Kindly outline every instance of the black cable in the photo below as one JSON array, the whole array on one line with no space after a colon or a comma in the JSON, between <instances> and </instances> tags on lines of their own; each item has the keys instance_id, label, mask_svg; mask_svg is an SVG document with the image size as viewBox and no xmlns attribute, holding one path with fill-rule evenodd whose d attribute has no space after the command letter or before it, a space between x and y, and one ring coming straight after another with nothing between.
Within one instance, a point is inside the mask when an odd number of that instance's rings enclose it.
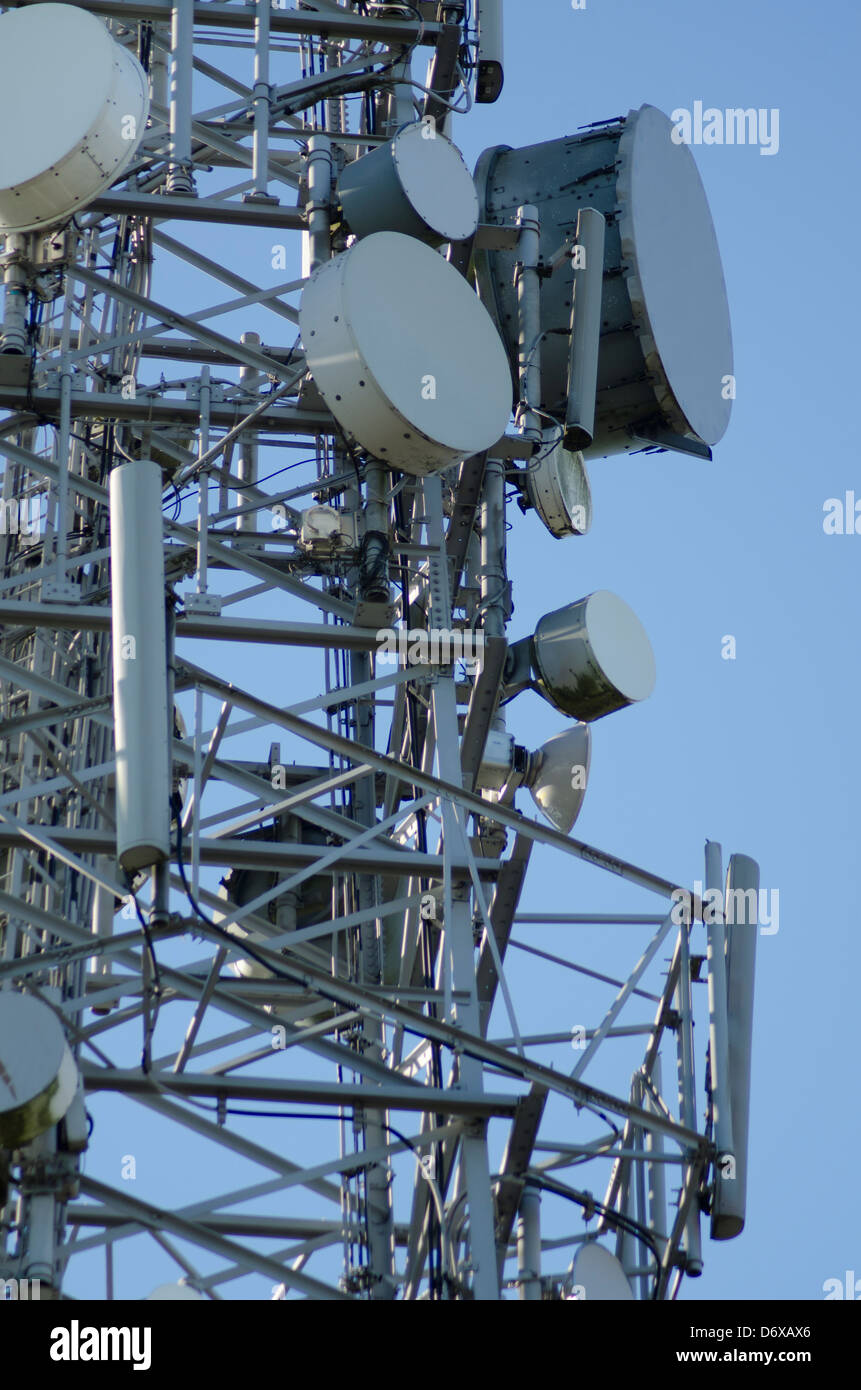
<instances>
[{"instance_id":1,"label":"black cable","mask_svg":"<svg viewBox=\"0 0 861 1390\"><path fill-rule=\"evenodd\" d=\"M389 591L388 563L389 553L388 533L372 530L366 530L361 542L359 553L358 591L361 598L369 602L384 603L388 601Z\"/></svg>"},{"instance_id":2,"label":"black cable","mask_svg":"<svg viewBox=\"0 0 861 1390\"><path fill-rule=\"evenodd\" d=\"M276 977L294 982L303 978L301 974L264 957L249 944L248 937L239 942L236 937L210 919L199 906L188 883L182 856L182 834L181 819L177 816L177 866L188 901L197 915L206 925L235 949L241 946L242 954L251 958ZM600 1212L609 1222L629 1232L649 1247L660 1269L660 1257L653 1236L632 1219L607 1208L590 1194L574 1192L561 1186L549 1183L544 1179L530 1178L526 1180L566 1199ZM319 986L315 986L319 995L340 1007L343 1000ZM401 1024L404 1034L427 1040L426 1034L405 1024ZM462 1047L462 1053L484 1063L485 1059L479 1054L471 1052L468 1047ZM503 1073L507 1070L500 1060L496 1065ZM403 1136L392 1128L392 1132L405 1143ZM517 1075L516 1069L512 1067L512 1074ZM656 1279L654 1299L658 1285Z\"/></svg>"},{"instance_id":3,"label":"black cable","mask_svg":"<svg viewBox=\"0 0 861 1390\"><path fill-rule=\"evenodd\" d=\"M176 862L185 893L191 906L200 919L235 948L240 945L237 938L217 924L203 912L196 900L188 883L182 856L182 830L181 819L178 815L176 822L177 826L177 851ZM278 978L291 979L296 977L287 969L279 969L277 964L264 958L249 945L248 938L243 938L241 944L242 953L250 957ZM382 1128L392 1133L414 1151L420 1159L421 1155L419 1149L394 1128L383 1124ZM341 1002L336 996L328 994L325 990L317 988L320 995L337 1004ZM251 1113L238 1111L234 1109L233 1113ZM267 1115L271 1112L260 1112Z\"/></svg>"},{"instance_id":4,"label":"black cable","mask_svg":"<svg viewBox=\"0 0 861 1390\"><path fill-rule=\"evenodd\" d=\"M316 462L315 457L311 456L296 461L260 478L254 479L254 485L258 486L295 468ZM181 502L197 495L201 485L197 483L179 494ZM213 491L220 490L221 482L212 482L207 485L207 491ZM278 504L278 498L270 499L273 506ZM170 504L170 500L163 503L163 511Z\"/></svg>"},{"instance_id":5,"label":"black cable","mask_svg":"<svg viewBox=\"0 0 861 1390\"><path fill-rule=\"evenodd\" d=\"M445 1270L442 1254L442 1228L436 1208L435 1202L431 1201L429 1209L428 1246L429 1290L431 1301L441 1301L441 1294L446 1285L453 1289L453 1280ZM394 1127L383 1122L380 1127L403 1143L414 1153L421 1164L422 1156L420 1148ZM441 1146L437 1144L434 1146L437 1151ZM436 1117L439 1124L441 1117Z\"/></svg>"},{"instance_id":6,"label":"black cable","mask_svg":"<svg viewBox=\"0 0 861 1390\"><path fill-rule=\"evenodd\" d=\"M530 1175L524 1178L524 1185L535 1187L566 1199L590 1211L597 1212L610 1224L633 1236L648 1248L656 1261L655 1279L651 1299L656 1301L660 1280L661 1259L655 1239L649 1231L634 1219L607 1207L588 1193L579 1192L548 1180Z\"/></svg>"},{"instance_id":7,"label":"black cable","mask_svg":"<svg viewBox=\"0 0 861 1390\"><path fill-rule=\"evenodd\" d=\"M32 393L35 377L38 354L38 338L42 323L44 304L37 296L33 296L30 303L29 321L27 327L27 337L30 347L26 393L26 403L28 411L35 415L38 425L52 424L50 418L42 413L33 400Z\"/></svg>"},{"instance_id":8,"label":"black cable","mask_svg":"<svg viewBox=\"0 0 861 1390\"><path fill-rule=\"evenodd\" d=\"M141 24L139 35L138 50L138 56L142 66L147 73L150 71L151 48L152 42L152 22L147 20Z\"/></svg>"},{"instance_id":9,"label":"black cable","mask_svg":"<svg viewBox=\"0 0 861 1390\"><path fill-rule=\"evenodd\" d=\"M171 518L172 521L177 521L181 515L182 507L182 497L178 487L174 481L170 480L169 485L173 491L173 503L174 507L173 514Z\"/></svg>"},{"instance_id":10,"label":"black cable","mask_svg":"<svg viewBox=\"0 0 861 1390\"><path fill-rule=\"evenodd\" d=\"M160 973L149 926L141 909L136 895L132 887L132 875L126 875L129 894L134 905L143 933L153 973L153 987L152 991L155 1007L149 1025L145 1030L141 1060L141 1070L148 1075L151 1068L149 1062L151 1045L159 1015L162 993Z\"/></svg>"}]
</instances>

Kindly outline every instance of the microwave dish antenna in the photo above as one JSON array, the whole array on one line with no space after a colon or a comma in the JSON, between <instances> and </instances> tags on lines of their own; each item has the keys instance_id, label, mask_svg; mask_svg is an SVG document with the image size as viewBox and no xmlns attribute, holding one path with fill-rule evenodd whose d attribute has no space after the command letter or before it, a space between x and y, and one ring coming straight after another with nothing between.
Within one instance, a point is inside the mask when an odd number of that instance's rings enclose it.
<instances>
[{"instance_id":1,"label":"microwave dish antenna","mask_svg":"<svg viewBox=\"0 0 861 1390\"><path fill-rule=\"evenodd\" d=\"M724 436L731 414L733 361L729 309L721 260L707 198L690 147L674 142L672 121L656 108L646 104L620 121L577 135L517 149L499 145L484 152L475 170L484 222L509 224L522 204L534 204L540 219L540 255L548 266L562 246L574 251L574 230L581 209L594 209L606 219L594 438L582 447L586 459L657 445L702 457ZM571 255L543 282L540 344L542 399L533 403L565 424L569 376L570 341L557 331L571 320L577 257ZM475 260L481 295L499 326L513 365L517 363L516 250L480 249Z\"/></svg>"},{"instance_id":2,"label":"microwave dish antenna","mask_svg":"<svg viewBox=\"0 0 861 1390\"><path fill-rule=\"evenodd\" d=\"M5 133L0 148L0 234L48 228L69 218L117 179L131 162L144 134L150 102L147 77L136 57L111 36L102 21L83 7L48 3L22 7L0 14L0 128Z\"/></svg>"}]
</instances>

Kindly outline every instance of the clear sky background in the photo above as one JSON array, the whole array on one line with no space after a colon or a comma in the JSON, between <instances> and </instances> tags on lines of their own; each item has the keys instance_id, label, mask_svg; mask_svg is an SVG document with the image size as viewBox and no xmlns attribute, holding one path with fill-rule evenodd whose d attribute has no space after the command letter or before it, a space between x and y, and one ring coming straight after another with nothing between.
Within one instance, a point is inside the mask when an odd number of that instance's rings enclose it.
<instances>
[{"instance_id":1,"label":"clear sky background","mask_svg":"<svg viewBox=\"0 0 861 1390\"><path fill-rule=\"evenodd\" d=\"M529 634L542 614L602 587L633 604L655 649L659 682L650 700L595 725L591 779L576 836L681 883L701 878L706 837L760 861L763 888L779 895L779 931L759 938L747 1228L739 1240L719 1245L704 1238L705 1275L682 1286L685 1299L821 1299L824 1281L861 1266L858 1184L857 876L859 747L857 712L859 653L857 598L861 535L825 535L823 504L861 486L857 441L857 10L849 0L814 7L796 0L727 0L721 5L593 0L576 12L566 0L508 0L505 85L500 101L456 120L452 133L471 167L484 147L550 140L649 102L668 112L693 106L778 108L780 147L770 158L753 146L701 146L694 150L715 219L732 314L738 395L729 431L710 464L671 454L613 458L591 465L595 519L588 537L556 542L534 516L509 507L514 638ZM597 1024L613 994L512 950L508 966L524 1033ZM662 902L586 865L537 849L522 906L533 911L660 911ZM625 978L648 940L648 928L522 928L515 939ZM283 703L321 689L320 658L245 647L238 673L235 653L206 645L206 663ZM197 1201L211 1186L194 1140L180 1152L164 1149L164 1130L135 1114L136 1195L160 1199L167 1176ZM269 268L270 234L183 227L193 244L265 284L288 277ZM98 1121L87 1169L119 1183L119 1159L131 1141L118 1104L97 1096L89 1104ZM132 1298L177 1273L149 1242L134 1263L117 1248L118 1292ZM641 1040L607 1044L585 1078L623 1095L643 1050ZM565 721L529 692L511 704L510 729L533 749ZM159 257L153 296L178 307L194 307L195 277ZM259 327L267 342L292 342L289 326L261 313L219 322L222 331ZM705 985L697 993L697 1097L700 1121L704 1107ZM577 1213L545 1201L545 1233L582 1230ZM555 1138L592 1137L599 1131L560 1106ZM156 1052L181 1038L185 1021L165 1009ZM231 746L232 755L266 760L268 738ZM244 611L309 619L309 610L280 603ZM286 1153L317 1151L294 1127L282 1144ZM278 1147L270 1122L246 1121L244 1130ZM540 1056L570 1070L573 1053L564 1047ZM642 1001L625 1019L650 1022L655 1006ZM281 59L274 80L295 77L295 63ZM509 1027L498 1010L490 1033L502 1038ZM721 658L727 635L736 638L735 660ZM600 1198L607 1165L587 1183ZM245 1295L265 1296L264 1280L245 1284ZM186 653L201 662L205 651L197 642ZM670 1052L664 1086L674 1084ZM492 1136L496 1157L506 1136Z\"/></svg>"},{"instance_id":2,"label":"clear sky background","mask_svg":"<svg viewBox=\"0 0 861 1390\"><path fill-rule=\"evenodd\" d=\"M694 151L715 219L731 309L738 394L730 427L711 465L671 454L603 460L590 467L596 516L589 536L555 543L535 516L510 512L517 636L550 607L604 586L633 604L654 645L659 679L651 700L595 725L591 779L576 835L671 877L701 878L705 836L759 860L763 887L780 892L779 932L759 937L747 1229L736 1242L704 1242L705 1275L683 1285L682 1298L821 1299L824 1280L861 1267L856 1151L859 1138L858 1007L859 587L861 536L824 534L824 502L861 488L855 415L859 358L855 330L859 306L854 240L859 211L855 146L859 11L849 0L818 6L795 0L733 0L717 5L674 0L590 0L581 12L561 0L506 5L506 82L501 100L458 121L455 132L469 157L490 143L524 144L552 138L648 102L666 111L703 106L779 109L781 147L773 157L751 147L699 146ZM552 910L574 910L555 856L546 856L547 879L533 872L527 903ZM530 695L530 733L542 718L557 728L552 711ZM612 940L627 965L636 955L617 930ZM720 656L726 634L736 636L736 660ZM696 1043L699 1103L705 1034Z\"/></svg>"}]
</instances>

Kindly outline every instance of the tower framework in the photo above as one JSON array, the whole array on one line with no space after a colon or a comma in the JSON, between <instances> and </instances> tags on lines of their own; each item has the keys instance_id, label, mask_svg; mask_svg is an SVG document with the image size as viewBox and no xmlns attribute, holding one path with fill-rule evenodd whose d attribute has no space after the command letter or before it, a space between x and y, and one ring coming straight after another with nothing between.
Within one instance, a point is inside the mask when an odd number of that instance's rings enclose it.
<instances>
[{"instance_id":1,"label":"tower framework","mask_svg":"<svg viewBox=\"0 0 861 1390\"><path fill-rule=\"evenodd\" d=\"M149 76L149 121L122 176L59 225L6 234L0 391L3 510L0 661L3 782L0 791L0 991L31 995L61 1020L81 1087L60 1121L18 1144L0 1134L0 1277L41 1280L43 1294L113 1298L126 1244L157 1243L186 1287L206 1297L300 1296L323 1299L588 1298L587 1254L597 1242L614 1255L636 1298L666 1299L702 1267L702 1211L719 1239L741 1228L746 1140L744 1036L755 912L733 922L676 883L515 808L534 767L506 734L503 711L521 683L523 655L510 646L506 515L547 435L534 388L538 329L530 320L542 278L533 208L448 245L447 258L467 279L481 249L510 251L518 262L522 346L515 420L493 446L423 474L358 446L331 412L299 337L299 298L313 272L350 248L335 188L342 172L416 121L444 136L454 114L494 91L469 4L99 2L85 5ZM606 872L643 891L640 911L528 913L521 902L537 848L596 889ZM561 970L592 991L582 1024L525 1034L521 989L554 988ZM630 927L631 966L603 976L577 959L577 929L586 925ZM153 1133L176 1161L147 1200L135 1195L135 1154ZM693 1039L695 985L705 968L709 987L707 1077L698 1101ZM595 1085L596 1063L636 1039L643 1055L615 1086ZM142 805L167 786L166 847L144 834ZM170 754L142 733L163 698L172 730ZM708 845L704 883L718 897L724 885L720 846ZM152 540L150 487L159 495L158 563L134 566ZM558 955L528 944L530 926L559 924ZM124 733L118 693L131 667L140 684ZM729 883L749 890L755 865L735 856ZM120 1137L121 1162L99 1146L99 1125ZM144 629L164 589L164 630Z\"/></svg>"}]
</instances>

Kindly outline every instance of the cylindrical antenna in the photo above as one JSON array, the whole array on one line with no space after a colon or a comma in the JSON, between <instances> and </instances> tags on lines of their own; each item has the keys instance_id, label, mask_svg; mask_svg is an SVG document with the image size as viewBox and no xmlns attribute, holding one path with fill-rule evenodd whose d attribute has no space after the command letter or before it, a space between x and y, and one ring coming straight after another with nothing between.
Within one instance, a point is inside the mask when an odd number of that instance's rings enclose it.
<instances>
[{"instance_id":1,"label":"cylindrical antenna","mask_svg":"<svg viewBox=\"0 0 861 1390\"><path fill-rule=\"evenodd\" d=\"M172 747L172 732L168 723L161 468L157 463L143 460L123 463L110 474L111 574L115 746L116 750L116 812L118 859L123 868L130 871L165 861L170 853L170 782L164 750Z\"/></svg>"}]
</instances>

